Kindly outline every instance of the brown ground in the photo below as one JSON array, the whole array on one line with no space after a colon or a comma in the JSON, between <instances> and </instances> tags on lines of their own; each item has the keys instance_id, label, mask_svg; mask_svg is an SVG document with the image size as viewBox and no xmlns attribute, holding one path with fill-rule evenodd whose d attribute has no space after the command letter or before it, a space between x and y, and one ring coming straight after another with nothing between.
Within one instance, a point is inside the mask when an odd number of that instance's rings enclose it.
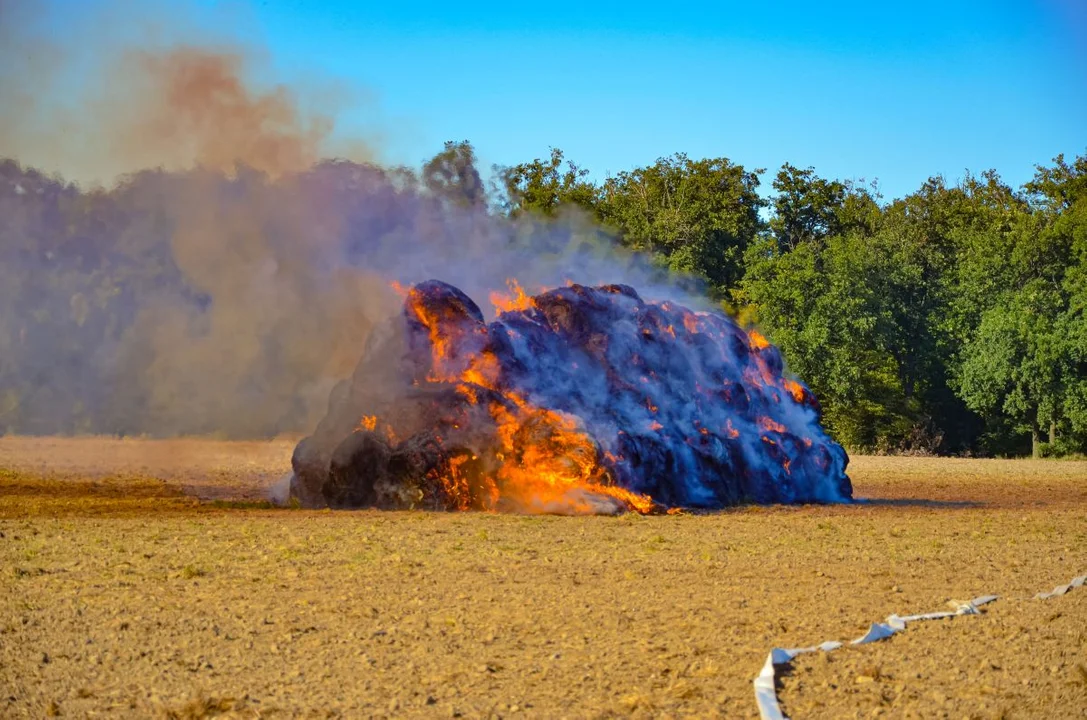
<instances>
[{"instance_id":1,"label":"brown ground","mask_svg":"<svg viewBox=\"0 0 1087 720\"><path fill-rule=\"evenodd\" d=\"M578 717L757 716L751 683L772 646L793 647L856 637L887 614L941 610L947 600L994 592L1005 597L980 616L918 624L887 642L797 659L778 689L784 710L794 717L1087 717L1087 587L1045 602L1025 599L1087 571L1087 463L855 457L850 469L859 495L873 502L841 507L749 508L701 516L589 518L276 510L222 498L256 499L286 472L293 443L0 438L0 716L203 716L231 708L240 716Z\"/></svg>"}]
</instances>

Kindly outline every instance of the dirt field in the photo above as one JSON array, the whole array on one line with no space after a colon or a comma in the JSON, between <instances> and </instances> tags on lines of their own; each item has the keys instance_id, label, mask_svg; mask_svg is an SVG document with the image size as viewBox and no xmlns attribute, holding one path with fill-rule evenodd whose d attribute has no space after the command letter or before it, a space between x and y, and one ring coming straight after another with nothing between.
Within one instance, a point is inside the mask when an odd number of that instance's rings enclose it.
<instances>
[{"instance_id":1,"label":"dirt field","mask_svg":"<svg viewBox=\"0 0 1087 720\"><path fill-rule=\"evenodd\" d=\"M1087 587L1044 602L1027 599L1087 571L1087 463L855 457L849 469L862 504L835 507L747 508L707 515L585 518L280 510L254 504L287 471L293 443L0 438L0 717L203 716L225 712L244 717L758 717L751 684L772 646L794 647L857 637L889 614L942 610L946 602L992 592L1003 596L981 616L919 624L885 642L797 659L778 687L783 709L795 719L840 717L997 718L1087 717Z\"/></svg>"}]
</instances>

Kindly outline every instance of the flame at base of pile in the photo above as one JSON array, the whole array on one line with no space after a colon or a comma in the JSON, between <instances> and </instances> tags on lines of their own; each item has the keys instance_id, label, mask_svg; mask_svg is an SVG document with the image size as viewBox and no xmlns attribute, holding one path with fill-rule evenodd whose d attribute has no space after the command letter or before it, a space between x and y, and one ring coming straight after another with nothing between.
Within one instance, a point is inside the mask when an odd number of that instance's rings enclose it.
<instances>
[{"instance_id":1,"label":"flame at base of pile","mask_svg":"<svg viewBox=\"0 0 1087 720\"><path fill-rule=\"evenodd\" d=\"M726 315L692 311L668 302L644 302L630 286L569 286L529 297L520 293L489 325L474 302L457 288L432 279L409 289L402 314L375 331L352 378L333 389L328 412L313 435L300 442L294 454L291 495L305 507L478 510L576 514L661 511L672 508L717 508L740 503L845 502L852 498L845 451L819 427L817 400L802 384L784 377L780 353L755 332L747 333Z\"/></svg>"}]
</instances>

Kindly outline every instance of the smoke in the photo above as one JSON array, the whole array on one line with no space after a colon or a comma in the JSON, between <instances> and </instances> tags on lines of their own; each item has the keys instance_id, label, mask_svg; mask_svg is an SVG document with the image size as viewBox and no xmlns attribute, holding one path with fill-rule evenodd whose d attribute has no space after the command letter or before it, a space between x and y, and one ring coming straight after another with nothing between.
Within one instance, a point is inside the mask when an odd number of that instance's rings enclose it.
<instances>
[{"instance_id":1,"label":"smoke","mask_svg":"<svg viewBox=\"0 0 1087 720\"><path fill-rule=\"evenodd\" d=\"M197 23L175 9L111 3L89 18L70 8L0 0L0 155L83 183L69 187L8 163L0 183L5 278L19 310L0 319L13 345L0 377L14 391L0 403L0 425L21 432L72 431L253 436L309 430L323 413L333 383L351 373L372 327L400 306L390 281L407 284L438 276L481 298L515 277L532 292L572 280L585 283L628 282L643 288L659 278L636 258L619 255L590 223L574 216L548 225L500 219L479 204L465 204L421 183L412 171L379 166L373 140L338 133L336 115L363 93L321 78L306 78L305 88L268 82L267 53L227 38L193 41Z\"/></svg>"},{"instance_id":2,"label":"smoke","mask_svg":"<svg viewBox=\"0 0 1087 720\"><path fill-rule=\"evenodd\" d=\"M342 144L334 135L335 117L357 102L362 93L330 78L308 77L291 85L269 80L274 71L267 51L231 37L228 30L240 20L221 11L202 16L195 4L119 1L76 4L36 0L0 0L0 103L4 109L0 123L0 153L32 166L60 172L69 180L111 186L124 174L149 168L180 170L198 166L230 173L239 163L275 176L308 168L321 157L348 153L352 160L373 159L365 143Z\"/></svg>"}]
</instances>

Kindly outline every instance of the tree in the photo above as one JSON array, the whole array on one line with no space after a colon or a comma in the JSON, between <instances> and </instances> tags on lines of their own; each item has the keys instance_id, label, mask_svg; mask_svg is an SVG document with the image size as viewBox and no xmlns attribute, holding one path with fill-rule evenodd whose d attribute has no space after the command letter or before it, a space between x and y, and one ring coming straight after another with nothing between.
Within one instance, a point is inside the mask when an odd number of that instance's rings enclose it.
<instances>
[{"instance_id":1,"label":"tree","mask_svg":"<svg viewBox=\"0 0 1087 720\"><path fill-rule=\"evenodd\" d=\"M563 208L580 208L596 216L598 203L598 188L586 179L589 172L570 161L565 161L564 154L560 149L552 148L548 160L537 158L530 162L506 168L498 168L499 181L505 194L505 210L512 218L526 213L555 218Z\"/></svg>"},{"instance_id":2,"label":"tree","mask_svg":"<svg viewBox=\"0 0 1087 720\"><path fill-rule=\"evenodd\" d=\"M824 422L839 441L852 448L866 450L893 449L901 445L916 422L916 402L911 403L903 390L899 363L890 349L889 335L894 326L888 296L878 279L890 262L885 247L858 233L845 236L833 236L820 243L803 243L791 249L782 249L775 238L764 238L747 252L747 269L742 288L742 298L756 307L760 327L781 347L791 369L807 382L822 403Z\"/></svg>"},{"instance_id":3,"label":"tree","mask_svg":"<svg viewBox=\"0 0 1087 720\"><path fill-rule=\"evenodd\" d=\"M1069 245L1069 261L1063 283L1068 300L1066 309L1057 321L1057 332L1066 339L1068 347L1068 373L1063 410L1070 438L1069 449L1087 450L1087 189L1083 186L1087 177L1087 155L1076 159L1074 175L1067 184L1075 184L1074 201L1070 202L1059 219L1053 221L1052 232L1056 235L1067 237Z\"/></svg>"},{"instance_id":4,"label":"tree","mask_svg":"<svg viewBox=\"0 0 1087 720\"><path fill-rule=\"evenodd\" d=\"M961 258L966 324L970 325L970 313L978 314L977 330L964 345L959 373L961 395L972 408L987 415L995 425L1003 424L1014 433L1030 433L1033 455L1042 453L1042 437L1048 431L1049 446L1055 446L1060 433L1070 433L1068 446L1075 449L1087 448L1087 416L1083 413L1087 393L1087 347L1084 343L1085 306L1084 273L1087 244L1087 158L1078 158L1071 166L1059 155L1052 167L1039 167L1033 180L1025 186L1030 210L1017 216L998 247L976 248Z\"/></svg>"},{"instance_id":5,"label":"tree","mask_svg":"<svg viewBox=\"0 0 1087 720\"><path fill-rule=\"evenodd\" d=\"M1061 298L1041 283L1035 280L984 313L975 337L967 347L961 371L961 392L968 405L976 411L1011 423L1014 430L1030 432L1034 457L1040 456L1042 428L1054 426L1059 415L1064 387L1063 379L1069 349L1051 319L1060 312Z\"/></svg>"},{"instance_id":6,"label":"tree","mask_svg":"<svg viewBox=\"0 0 1087 720\"><path fill-rule=\"evenodd\" d=\"M607 223L618 231L621 241L631 249L656 253L672 271L695 275L707 279L712 294L722 297L738 285L743 273L743 254L761 228L759 211L765 204L757 193L760 170L751 172L725 158L691 160L684 153L660 159L650 166L623 173L606 181L601 202L601 215Z\"/></svg>"},{"instance_id":7,"label":"tree","mask_svg":"<svg viewBox=\"0 0 1087 720\"><path fill-rule=\"evenodd\" d=\"M793 249L800 243L821 240L827 236L839 234L842 228L840 215L847 190L842 182L825 180L815 175L812 167L802 170L786 163L782 166L771 186L779 193L773 200L773 216L769 224L781 247Z\"/></svg>"},{"instance_id":8,"label":"tree","mask_svg":"<svg viewBox=\"0 0 1087 720\"><path fill-rule=\"evenodd\" d=\"M443 149L423 166L422 179L425 188L434 195L456 206L472 208L483 208L486 204L486 189L476 166L476 158L473 146L467 140L459 142L447 141Z\"/></svg>"}]
</instances>

